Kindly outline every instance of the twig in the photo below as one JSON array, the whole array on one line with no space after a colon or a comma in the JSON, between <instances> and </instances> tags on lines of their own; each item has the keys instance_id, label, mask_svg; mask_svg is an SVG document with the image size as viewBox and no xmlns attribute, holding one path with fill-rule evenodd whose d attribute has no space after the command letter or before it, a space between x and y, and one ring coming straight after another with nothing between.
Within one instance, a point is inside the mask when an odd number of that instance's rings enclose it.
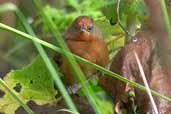
<instances>
[{"instance_id":1,"label":"twig","mask_svg":"<svg viewBox=\"0 0 171 114\"><path fill-rule=\"evenodd\" d=\"M117 0L117 21L119 25L126 34L131 37L135 37L131 34L130 34L128 30L126 30L126 28L121 24L120 17L120 12L119 14L120 8L120 0Z\"/></svg>"}]
</instances>

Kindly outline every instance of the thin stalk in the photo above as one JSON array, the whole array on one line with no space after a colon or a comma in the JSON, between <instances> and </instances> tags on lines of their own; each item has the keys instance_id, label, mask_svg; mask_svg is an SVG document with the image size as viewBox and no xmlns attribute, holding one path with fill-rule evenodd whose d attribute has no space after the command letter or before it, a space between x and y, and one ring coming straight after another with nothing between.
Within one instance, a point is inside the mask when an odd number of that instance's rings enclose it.
<instances>
[{"instance_id":1,"label":"thin stalk","mask_svg":"<svg viewBox=\"0 0 171 114\"><path fill-rule=\"evenodd\" d=\"M25 104L15 93L12 89L10 89L6 83L0 78L0 85L2 85L10 94L18 103L18 104L22 106L28 114L36 114L26 105Z\"/></svg>"},{"instance_id":2,"label":"thin stalk","mask_svg":"<svg viewBox=\"0 0 171 114\"><path fill-rule=\"evenodd\" d=\"M163 16L162 16L164 20L166 30L168 34L168 38L169 38L171 44L171 34L170 29L171 31L171 26L168 13L166 6L165 0L159 0L160 3Z\"/></svg>"},{"instance_id":3,"label":"thin stalk","mask_svg":"<svg viewBox=\"0 0 171 114\"><path fill-rule=\"evenodd\" d=\"M102 114L102 109L101 109L99 104L97 103L95 99L96 97L92 88L87 85L85 76L78 65L74 57L68 53L64 51L63 51L63 55L65 56L68 61L68 62L70 65L72 70L75 75L79 80L84 90L84 94L85 94L87 98L94 110L97 114ZM65 43L65 42L58 31L58 30L55 25L51 18L50 17L49 13L43 12L41 14L42 18L46 19L46 24L51 32L52 32L55 37L58 44L62 49L63 50L65 50L69 51L69 50L66 44ZM32 1L36 4L35 5L40 12L42 8L42 6L39 0L34 0Z\"/></svg>"},{"instance_id":4,"label":"thin stalk","mask_svg":"<svg viewBox=\"0 0 171 114\"><path fill-rule=\"evenodd\" d=\"M17 34L21 36L23 37L21 38L26 38L34 41L38 43L55 51L61 54L63 54L65 52L71 55L71 56L73 55L76 59L77 60L82 63L89 65L89 66L98 70L102 72L119 80L129 84L130 85L137 88L142 90L146 90L145 87L137 83L127 79L120 75L108 70L105 68L95 64L83 58L66 51L67 50L63 50L58 47L55 46L49 43L42 40L40 40L40 39L25 33L15 29L11 27L4 24L0 23L0 29L5 30L9 32ZM151 90L152 94L161 98L168 101L171 101L171 98L167 96L165 96L153 90Z\"/></svg>"},{"instance_id":5,"label":"thin stalk","mask_svg":"<svg viewBox=\"0 0 171 114\"><path fill-rule=\"evenodd\" d=\"M144 84L146 88L147 93L149 97L153 107L155 114L159 114L159 112L157 108L156 104L153 98L152 93L151 94L150 88L147 81L143 68L141 63L136 52L134 52L135 57L139 68L139 70L141 74Z\"/></svg>"},{"instance_id":6,"label":"thin stalk","mask_svg":"<svg viewBox=\"0 0 171 114\"><path fill-rule=\"evenodd\" d=\"M130 33L129 32L122 24L120 20L120 0L117 0L117 7L116 11L117 15L117 21L122 30L126 33L128 37L132 38L134 36Z\"/></svg>"}]
</instances>

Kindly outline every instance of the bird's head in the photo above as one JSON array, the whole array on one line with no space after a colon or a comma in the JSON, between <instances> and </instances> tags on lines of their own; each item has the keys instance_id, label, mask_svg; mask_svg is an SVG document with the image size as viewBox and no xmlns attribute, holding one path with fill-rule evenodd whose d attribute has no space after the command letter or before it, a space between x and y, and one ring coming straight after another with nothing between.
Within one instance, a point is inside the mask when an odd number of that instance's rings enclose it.
<instances>
[{"instance_id":1,"label":"bird's head","mask_svg":"<svg viewBox=\"0 0 171 114\"><path fill-rule=\"evenodd\" d=\"M101 32L100 32L98 28L95 24L92 18L88 16L79 16L79 18L78 16L70 26L67 31L66 31L64 35L65 39L84 41L91 41L97 38L102 38Z\"/></svg>"},{"instance_id":2,"label":"bird's head","mask_svg":"<svg viewBox=\"0 0 171 114\"><path fill-rule=\"evenodd\" d=\"M73 21L73 25L72 28L73 32L83 32L92 33L94 28L94 22L92 18L88 16L78 16L80 17L76 18L74 22Z\"/></svg>"}]
</instances>

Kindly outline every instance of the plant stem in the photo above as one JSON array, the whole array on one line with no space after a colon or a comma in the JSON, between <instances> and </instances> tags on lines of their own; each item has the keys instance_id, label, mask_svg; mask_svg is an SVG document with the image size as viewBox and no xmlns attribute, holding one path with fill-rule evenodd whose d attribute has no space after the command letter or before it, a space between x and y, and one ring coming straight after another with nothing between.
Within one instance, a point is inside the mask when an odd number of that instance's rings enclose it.
<instances>
[{"instance_id":1,"label":"plant stem","mask_svg":"<svg viewBox=\"0 0 171 114\"><path fill-rule=\"evenodd\" d=\"M80 62L85 63L83 64L87 64L92 67L102 72L119 80L129 84L130 85L137 88L142 90L146 90L145 87L137 83L127 79L120 75L108 70L105 68L95 64L85 59L66 51L67 50L63 50L58 47L55 46L49 43L39 39L33 36L29 35L25 33L15 29L4 24L0 23L0 29L8 31L19 35L23 37L28 39L33 40L38 43L55 51L59 53L63 54L64 51L72 56L73 55L76 59L77 60ZM165 96L153 90L151 90L152 94L156 96L160 97L165 100L170 101L171 101L171 98L167 96Z\"/></svg>"}]
</instances>

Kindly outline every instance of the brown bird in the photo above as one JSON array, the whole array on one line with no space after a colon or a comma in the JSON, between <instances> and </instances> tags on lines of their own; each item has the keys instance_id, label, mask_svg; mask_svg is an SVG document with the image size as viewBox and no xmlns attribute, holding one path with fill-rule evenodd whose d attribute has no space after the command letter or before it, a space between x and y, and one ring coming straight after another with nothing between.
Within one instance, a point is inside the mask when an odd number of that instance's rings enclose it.
<instances>
[{"instance_id":1,"label":"brown bird","mask_svg":"<svg viewBox=\"0 0 171 114\"><path fill-rule=\"evenodd\" d=\"M120 50L113 60L112 64L111 65L110 70L140 84L144 85L136 60L134 54L134 52L136 52L141 62L148 83L150 88L164 95L169 96L171 95L171 85L170 87L171 78L163 67L161 63L161 58L157 55L156 51L156 46L155 35L152 33L148 31L142 31L137 33L135 37ZM133 112L132 108L130 104L131 104L129 93L130 90L133 90L135 93L135 97L134 99L135 103L138 107L138 111L140 114L151 113L149 114L154 114L154 111L151 103L149 97L146 92L136 88L134 88L125 83L115 79L111 77L103 77L103 79L100 79L100 83L108 93L111 93L115 98L115 111L119 114L122 108L126 108L128 112L128 114L132 114ZM168 102L159 97L154 96L154 100L157 106L158 110L160 114L170 114L171 112L171 102Z\"/></svg>"},{"instance_id":2,"label":"brown bird","mask_svg":"<svg viewBox=\"0 0 171 114\"><path fill-rule=\"evenodd\" d=\"M64 37L67 45L71 52L92 62L101 66L105 67L108 63L109 59L108 50L107 46L98 28L93 20L93 19L88 16L79 16L79 17L74 20L74 21L67 30L64 34ZM61 59L60 60L57 56L55 60L60 63L60 69L64 76L63 80L66 85L69 86L70 86L78 82L71 69L70 66L65 58L66 57L61 57ZM97 70L94 69L89 66L82 63L78 62L78 64L82 71L86 76L88 78L92 76L93 74L97 73Z\"/></svg>"},{"instance_id":3,"label":"brown bird","mask_svg":"<svg viewBox=\"0 0 171 114\"><path fill-rule=\"evenodd\" d=\"M143 84L142 79L140 76L139 71L134 54L134 50L135 51L143 64L145 72L147 76L147 80L148 79L150 74L149 72L150 68L149 69L148 63L150 59L150 56L152 48L150 36L149 38L148 35L144 34L144 32L138 32L135 37L122 48L115 57L111 65L110 70L127 78L133 81ZM134 90L134 88L125 83L108 76L105 77L101 78L100 79L100 83L107 92L111 94L115 97L115 104L116 102L115 110L118 114L120 110L119 108L127 108L128 112L132 114L132 110L130 106L127 105L130 105L129 92L130 90ZM142 91L137 93L138 94L140 93L141 98L145 100L146 96L143 94L147 94ZM138 91L138 89L135 89L135 91Z\"/></svg>"}]
</instances>

